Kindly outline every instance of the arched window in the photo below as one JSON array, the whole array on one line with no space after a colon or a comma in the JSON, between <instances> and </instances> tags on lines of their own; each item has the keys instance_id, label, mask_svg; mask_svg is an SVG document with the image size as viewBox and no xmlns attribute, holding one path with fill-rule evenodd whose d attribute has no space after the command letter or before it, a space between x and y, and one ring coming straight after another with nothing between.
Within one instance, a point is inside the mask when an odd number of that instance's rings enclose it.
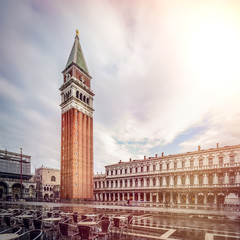
<instances>
[{"instance_id":1,"label":"arched window","mask_svg":"<svg viewBox=\"0 0 240 240\"><path fill-rule=\"evenodd\" d=\"M89 98L87 98L87 104L89 104Z\"/></svg>"},{"instance_id":2,"label":"arched window","mask_svg":"<svg viewBox=\"0 0 240 240\"><path fill-rule=\"evenodd\" d=\"M199 167L202 167L203 165L203 159L199 159Z\"/></svg>"},{"instance_id":3,"label":"arched window","mask_svg":"<svg viewBox=\"0 0 240 240\"><path fill-rule=\"evenodd\" d=\"M76 92L76 97L79 98L79 91Z\"/></svg>"},{"instance_id":4,"label":"arched window","mask_svg":"<svg viewBox=\"0 0 240 240\"><path fill-rule=\"evenodd\" d=\"M80 97L79 95L80 100L82 100L82 93L80 93Z\"/></svg>"},{"instance_id":5,"label":"arched window","mask_svg":"<svg viewBox=\"0 0 240 240\"><path fill-rule=\"evenodd\" d=\"M56 177L54 176L52 176L51 179L51 181L55 182L56 181Z\"/></svg>"},{"instance_id":6,"label":"arched window","mask_svg":"<svg viewBox=\"0 0 240 240\"><path fill-rule=\"evenodd\" d=\"M86 101L86 97L84 95L83 97L83 101L85 102Z\"/></svg>"}]
</instances>

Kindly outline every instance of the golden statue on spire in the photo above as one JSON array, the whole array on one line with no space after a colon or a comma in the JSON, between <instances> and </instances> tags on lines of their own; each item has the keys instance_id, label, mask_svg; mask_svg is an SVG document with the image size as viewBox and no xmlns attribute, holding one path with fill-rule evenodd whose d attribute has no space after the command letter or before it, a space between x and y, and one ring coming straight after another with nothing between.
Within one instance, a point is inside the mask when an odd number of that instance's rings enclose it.
<instances>
[{"instance_id":1,"label":"golden statue on spire","mask_svg":"<svg viewBox=\"0 0 240 240\"><path fill-rule=\"evenodd\" d=\"M79 30L77 29L76 31L76 35L79 36Z\"/></svg>"}]
</instances>

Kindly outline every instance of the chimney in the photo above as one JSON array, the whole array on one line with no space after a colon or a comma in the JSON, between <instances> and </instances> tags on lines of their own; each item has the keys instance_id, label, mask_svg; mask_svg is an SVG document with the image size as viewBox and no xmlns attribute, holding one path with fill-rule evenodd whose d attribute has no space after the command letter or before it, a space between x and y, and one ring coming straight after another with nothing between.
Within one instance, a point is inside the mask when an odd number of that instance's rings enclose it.
<instances>
[{"instance_id":1,"label":"chimney","mask_svg":"<svg viewBox=\"0 0 240 240\"><path fill-rule=\"evenodd\" d=\"M146 156L144 156L144 160L146 160Z\"/></svg>"},{"instance_id":2,"label":"chimney","mask_svg":"<svg viewBox=\"0 0 240 240\"><path fill-rule=\"evenodd\" d=\"M164 157L164 153L163 151L161 156Z\"/></svg>"},{"instance_id":3,"label":"chimney","mask_svg":"<svg viewBox=\"0 0 240 240\"><path fill-rule=\"evenodd\" d=\"M158 154L155 154L156 159L158 156Z\"/></svg>"},{"instance_id":4,"label":"chimney","mask_svg":"<svg viewBox=\"0 0 240 240\"><path fill-rule=\"evenodd\" d=\"M120 163L123 161L119 160L119 164Z\"/></svg>"},{"instance_id":5,"label":"chimney","mask_svg":"<svg viewBox=\"0 0 240 240\"><path fill-rule=\"evenodd\" d=\"M129 157L129 161L132 162L132 159L130 158Z\"/></svg>"},{"instance_id":6,"label":"chimney","mask_svg":"<svg viewBox=\"0 0 240 240\"><path fill-rule=\"evenodd\" d=\"M217 148L219 148L219 143L217 143Z\"/></svg>"},{"instance_id":7,"label":"chimney","mask_svg":"<svg viewBox=\"0 0 240 240\"><path fill-rule=\"evenodd\" d=\"M198 145L198 151L201 151L201 147L202 146Z\"/></svg>"}]
</instances>

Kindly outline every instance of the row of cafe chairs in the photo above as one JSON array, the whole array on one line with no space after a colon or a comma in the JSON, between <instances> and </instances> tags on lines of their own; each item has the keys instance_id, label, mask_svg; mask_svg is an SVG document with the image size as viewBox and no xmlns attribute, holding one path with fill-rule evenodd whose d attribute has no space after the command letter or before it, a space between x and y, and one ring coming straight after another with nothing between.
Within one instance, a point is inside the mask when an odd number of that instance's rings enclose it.
<instances>
[{"instance_id":1,"label":"row of cafe chairs","mask_svg":"<svg viewBox=\"0 0 240 240\"><path fill-rule=\"evenodd\" d=\"M37 233L43 235L43 239L52 239L53 235L54 234L58 233L57 237L66 238L70 239L78 235L84 239L94 239L98 237L104 238L110 234L114 234L119 233L121 237L124 231L125 232L129 231L133 218L132 216L128 216L126 221L121 221L113 216L111 218L106 215L102 214L98 214L98 217L94 219L83 215L81 217L77 211L72 214L67 215L61 215L60 211L52 212L45 212L43 216L43 211L32 212L30 211L26 214L34 214L33 218L23 218L22 221L26 234L30 235L36 233L34 237L38 237ZM62 216L62 220L54 224L49 223L48 226L42 219L44 216L49 218ZM18 218L6 216L6 220L4 216L5 224L7 221L9 227L13 226L17 226L17 222ZM79 226L76 224L80 221L87 221L85 222L93 221L97 223L93 226ZM21 214L25 214L22 210ZM68 217L72 215L72 219ZM51 232L51 238L49 235Z\"/></svg>"}]
</instances>

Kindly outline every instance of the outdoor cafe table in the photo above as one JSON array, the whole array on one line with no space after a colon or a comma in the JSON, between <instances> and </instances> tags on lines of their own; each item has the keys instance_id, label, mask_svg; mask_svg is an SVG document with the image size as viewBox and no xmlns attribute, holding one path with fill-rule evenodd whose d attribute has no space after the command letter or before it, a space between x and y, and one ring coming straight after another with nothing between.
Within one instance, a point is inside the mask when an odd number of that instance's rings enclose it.
<instances>
[{"instance_id":1,"label":"outdoor cafe table","mask_svg":"<svg viewBox=\"0 0 240 240\"><path fill-rule=\"evenodd\" d=\"M16 218L33 218L35 216L31 215L18 215L20 216L16 216Z\"/></svg>"},{"instance_id":2,"label":"outdoor cafe table","mask_svg":"<svg viewBox=\"0 0 240 240\"><path fill-rule=\"evenodd\" d=\"M98 223L96 222L86 222L88 221L84 222L85 221L81 222L78 222L77 225L80 226L90 226L95 225Z\"/></svg>"},{"instance_id":3,"label":"outdoor cafe table","mask_svg":"<svg viewBox=\"0 0 240 240\"><path fill-rule=\"evenodd\" d=\"M12 216L14 214L10 213L0 213L1 218L2 217L7 216Z\"/></svg>"},{"instance_id":4,"label":"outdoor cafe table","mask_svg":"<svg viewBox=\"0 0 240 240\"><path fill-rule=\"evenodd\" d=\"M112 218L116 218L120 220L125 220L127 218L124 216L117 216Z\"/></svg>"},{"instance_id":5,"label":"outdoor cafe table","mask_svg":"<svg viewBox=\"0 0 240 240\"><path fill-rule=\"evenodd\" d=\"M85 214L84 216L88 217L93 218L97 217L99 215L93 214Z\"/></svg>"},{"instance_id":6,"label":"outdoor cafe table","mask_svg":"<svg viewBox=\"0 0 240 240\"><path fill-rule=\"evenodd\" d=\"M42 220L44 221L53 222L57 221L61 221L63 219L61 218L46 218Z\"/></svg>"},{"instance_id":7,"label":"outdoor cafe table","mask_svg":"<svg viewBox=\"0 0 240 240\"><path fill-rule=\"evenodd\" d=\"M69 213L61 212L60 215L67 216L71 216L75 214L73 213L71 213L67 212Z\"/></svg>"},{"instance_id":8,"label":"outdoor cafe table","mask_svg":"<svg viewBox=\"0 0 240 240\"><path fill-rule=\"evenodd\" d=\"M0 234L0 240L10 240L18 238L19 235L14 233L9 233L11 234Z\"/></svg>"}]
</instances>

